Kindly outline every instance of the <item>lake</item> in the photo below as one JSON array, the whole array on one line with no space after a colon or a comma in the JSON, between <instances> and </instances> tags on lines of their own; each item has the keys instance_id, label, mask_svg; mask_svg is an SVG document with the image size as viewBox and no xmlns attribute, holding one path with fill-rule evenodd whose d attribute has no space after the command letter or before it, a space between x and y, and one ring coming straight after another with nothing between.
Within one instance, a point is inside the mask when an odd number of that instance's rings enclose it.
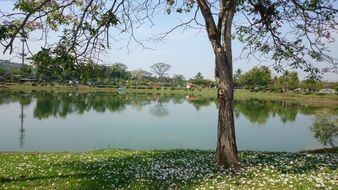
<instances>
[{"instance_id":1,"label":"lake","mask_svg":"<svg viewBox=\"0 0 338 190\"><path fill-rule=\"evenodd\" d=\"M103 93L86 93L82 94L70 93L60 93L38 92L33 93L13 92L0 92L0 151L81 151L108 148L147 149L191 149L214 150L216 146L217 104L214 98L206 98L195 96L181 96L153 94L127 94L123 95ZM251 99L243 101L236 101L234 106L237 144L239 150L280 151L297 151L325 147L316 138L310 127L314 120L314 113L320 107L303 106L293 103Z\"/></svg>"}]
</instances>

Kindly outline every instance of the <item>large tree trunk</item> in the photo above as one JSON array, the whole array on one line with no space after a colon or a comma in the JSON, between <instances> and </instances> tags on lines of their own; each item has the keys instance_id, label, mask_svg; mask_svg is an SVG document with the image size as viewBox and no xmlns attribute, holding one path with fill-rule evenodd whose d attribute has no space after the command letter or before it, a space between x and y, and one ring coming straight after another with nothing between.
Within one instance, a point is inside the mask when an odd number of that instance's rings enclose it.
<instances>
[{"instance_id":1,"label":"large tree trunk","mask_svg":"<svg viewBox=\"0 0 338 190\"><path fill-rule=\"evenodd\" d=\"M235 134L233 110L233 85L232 70L231 29L237 1L235 0L223 1L219 1L220 5L218 20L217 26L216 24L211 10L209 4L206 0L197 0L198 5L205 20L208 36L216 57L215 74L217 85L217 97L219 105L218 124L218 136L216 154L216 160L218 164L237 168L239 165Z\"/></svg>"},{"instance_id":2,"label":"large tree trunk","mask_svg":"<svg viewBox=\"0 0 338 190\"><path fill-rule=\"evenodd\" d=\"M218 164L224 165L236 168L239 166L238 154L237 150L235 132L234 124L233 105L233 90L232 67L232 60L227 59L227 57L223 54L216 54L216 69L217 95L218 105L219 103L218 118L217 146L216 151L216 160Z\"/></svg>"}]
</instances>

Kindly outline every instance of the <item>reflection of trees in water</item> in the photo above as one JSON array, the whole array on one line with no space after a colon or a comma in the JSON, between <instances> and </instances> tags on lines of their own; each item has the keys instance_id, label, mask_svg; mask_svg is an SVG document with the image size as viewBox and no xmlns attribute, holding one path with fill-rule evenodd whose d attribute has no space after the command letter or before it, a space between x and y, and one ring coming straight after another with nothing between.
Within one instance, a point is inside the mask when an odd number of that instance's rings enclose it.
<instances>
[{"instance_id":1,"label":"reflection of trees in water","mask_svg":"<svg viewBox=\"0 0 338 190\"><path fill-rule=\"evenodd\" d=\"M71 93L60 93L38 92L30 94L26 94L18 92L4 93L6 92L0 92L0 105L12 102L19 102L25 105L30 105L33 99L37 102L34 109L34 118L43 119L50 117L60 117L65 118L69 114L73 113L82 114L91 110L98 112L104 112L109 111L114 112L124 110L128 104L129 105L140 110L143 107L152 103L153 101L154 105L149 112L155 116L162 117L166 116L170 113L166 107L169 102L176 104L185 102L185 101L191 104L198 110L211 105L213 102L217 104L215 98L209 98L198 96L169 95L153 94L128 94L124 95L101 93L85 93L81 94ZM249 99L251 100L235 101L234 105L235 117L239 117L241 114L254 123L264 123L268 120L269 116L279 116L282 122L295 121L296 117L298 113L307 114L314 114L314 111L320 109L309 106L302 106L298 104L288 102L276 101L269 101L254 99Z\"/></svg>"},{"instance_id":2,"label":"reflection of trees in water","mask_svg":"<svg viewBox=\"0 0 338 190\"><path fill-rule=\"evenodd\" d=\"M156 102L154 106L150 109L150 113L155 116L158 117L164 117L169 115L169 111L166 108L166 104L165 104L162 102Z\"/></svg>"},{"instance_id":3,"label":"reflection of trees in water","mask_svg":"<svg viewBox=\"0 0 338 190\"><path fill-rule=\"evenodd\" d=\"M34 117L40 119L45 119L49 117L58 117L65 118L69 114L75 113L80 114L93 110L97 112L105 112L107 111L116 112L124 110L128 104L129 105L140 109L144 106L153 103L154 101L155 105L151 113L157 116L166 116L170 112L165 108L167 103L172 100L178 103L182 98L184 101L184 96L174 96L154 94L128 94L124 95L101 93L85 93L81 94L71 93L59 93L43 92L25 93L27 94L12 92L8 93L0 92L0 104L7 104L13 102L21 102L25 105L31 104L33 99L36 102L33 114Z\"/></svg>"},{"instance_id":4,"label":"reflection of trees in water","mask_svg":"<svg viewBox=\"0 0 338 190\"><path fill-rule=\"evenodd\" d=\"M141 95L141 96L137 94L131 94L127 96L130 100L130 105L135 109L139 111L141 111L144 106L151 104L151 97L150 99L149 95Z\"/></svg>"},{"instance_id":5,"label":"reflection of trees in water","mask_svg":"<svg viewBox=\"0 0 338 190\"><path fill-rule=\"evenodd\" d=\"M331 147L335 147L337 143L338 133L338 115L328 109L323 109L315 112L315 117L313 125L311 126L311 130L314 134L314 136L318 141L326 146L326 145L330 145Z\"/></svg>"},{"instance_id":6,"label":"reflection of trees in water","mask_svg":"<svg viewBox=\"0 0 338 190\"><path fill-rule=\"evenodd\" d=\"M259 100L253 99L249 99L251 100L239 101L235 101L234 106L234 110L241 113L242 114L252 122L259 123L266 123L267 120L269 116L270 108L266 103L267 102Z\"/></svg>"},{"instance_id":7,"label":"reflection of trees in water","mask_svg":"<svg viewBox=\"0 0 338 190\"><path fill-rule=\"evenodd\" d=\"M184 97L183 97L179 95L173 95L171 101L172 99L172 103L175 104L181 104L185 101Z\"/></svg>"},{"instance_id":8,"label":"reflection of trees in water","mask_svg":"<svg viewBox=\"0 0 338 190\"><path fill-rule=\"evenodd\" d=\"M253 123L266 123L270 115L274 116L272 117L279 116L284 124L289 121L295 121L296 117L298 113L307 114L313 114L315 110L319 108L307 106L309 107L299 105L299 104L289 102L277 101L271 101L255 99L248 99L250 100L235 101L234 107L235 115L238 118L241 113Z\"/></svg>"},{"instance_id":9,"label":"reflection of trees in water","mask_svg":"<svg viewBox=\"0 0 338 190\"><path fill-rule=\"evenodd\" d=\"M204 107L208 107L213 101L214 103L216 99L214 98L210 98L198 96L186 96L186 100L196 108L196 110L200 110L200 108Z\"/></svg>"},{"instance_id":10,"label":"reflection of trees in water","mask_svg":"<svg viewBox=\"0 0 338 190\"><path fill-rule=\"evenodd\" d=\"M285 123L289 121L295 121L296 119L297 114L299 110L299 106L297 104L291 103L274 101L270 101L269 103L268 101L269 106L271 107L273 116L278 115L281 119L282 122Z\"/></svg>"},{"instance_id":11,"label":"reflection of trees in water","mask_svg":"<svg viewBox=\"0 0 338 190\"><path fill-rule=\"evenodd\" d=\"M108 110L113 112L116 111L120 111L124 109L126 104L128 100L125 96L121 96L113 94L109 95L101 93L87 94L71 94L64 93L52 94L44 92L46 93L39 93L35 96L36 100L36 106L34 110L34 117L41 119L47 118L51 116L57 117L61 117L65 118L69 114L73 113L82 114L91 110L98 112L104 112Z\"/></svg>"},{"instance_id":12,"label":"reflection of trees in water","mask_svg":"<svg viewBox=\"0 0 338 190\"><path fill-rule=\"evenodd\" d=\"M155 101L154 102L154 106L150 109L150 113L155 116L158 117L164 117L169 115L169 112L167 108L166 107L168 103L171 99L171 97L170 96L162 95L158 94Z\"/></svg>"},{"instance_id":13,"label":"reflection of trees in water","mask_svg":"<svg viewBox=\"0 0 338 190\"><path fill-rule=\"evenodd\" d=\"M0 90L0 105L7 104L14 102L18 102L24 106L27 106L31 104L32 100L32 94L29 94L25 93L18 91L20 92L9 92L11 93L1 92Z\"/></svg>"},{"instance_id":14,"label":"reflection of trees in water","mask_svg":"<svg viewBox=\"0 0 338 190\"><path fill-rule=\"evenodd\" d=\"M80 114L93 110L97 112L107 112L105 111L115 112L122 111L129 105L139 109L147 105L153 104L150 110L151 114L157 117L165 117L169 115L167 107L169 102L177 104L188 102L198 110L211 105L213 102L217 104L215 98L208 98L197 96L167 95L153 94L128 94L124 95L101 93L85 93L81 94L71 93L61 93L37 92L29 94L21 92L0 92L0 105L14 102L18 102L21 107L19 115L21 122L19 133L19 145L24 146L25 131L24 126L24 107L36 102L34 109L33 116L39 119L45 119L51 117L60 117L64 118L73 113ZM234 108L235 117L237 118L242 115L254 123L265 123L271 115L274 117L279 116L282 122L295 121L297 114L299 113L307 115L312 115L316 113L316 118L311 129L316 139L325 145L329 145L334 146L337 141L338 129L337 113L337 109L330 110L326 109L322 110L318 107L304 106L294 103L278 101L270 101L254 99L240 101L235 101Z\"/></svg>"}]
</instances>

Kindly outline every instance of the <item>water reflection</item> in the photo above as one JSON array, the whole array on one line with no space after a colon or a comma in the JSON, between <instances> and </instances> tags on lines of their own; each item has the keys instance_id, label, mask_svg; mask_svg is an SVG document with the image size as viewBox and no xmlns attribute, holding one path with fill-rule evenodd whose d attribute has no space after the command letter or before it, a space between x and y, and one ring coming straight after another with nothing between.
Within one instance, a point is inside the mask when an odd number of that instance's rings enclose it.
<instances>
[{"instance_id":1,"label":"water reflection","mask_svg":"<svg viewBox=\"0 0 338 190\"><path fill-rule=\"evenodd\" d=\"M41 93L37 93L34 97L36 100L36 106L34 110L34 117L40 119L44 119L52 116L57 117L65 118L69 114L73 113L82 114L91 110L98 112L104 112L108 110L112 112L124 110L127 101L128 103L128 98L123 96L116 95L112 96L108 96L103 94L76 94L68 93L70 94L63 93L59 94Z\"/></svg>"},{"instance_id":2,"label":"water reflection","mask_svg":"<svg viewBox=\"0 0 338 190\"><path fill-rule=\"evenodd\" d=\"M19 115L20 119L19 139L19 144L20 148L23 148L24 146L25 135L24 120L25 116L24 111L24 107L30 105L32 101L32 100L31 96L27 95L19 95L17 99L20 105L21 109L21 114Z\"/></svg>"},{"instance_id":3,"label":"water reflection","mask_svg":"<svg viewBox=\"0 0 338 190\"><path fill-rule=\"evenodd\" d=\"M94 93L76 94L78 93L61 93L37 92L29 94L21 92L5 93L7 92L0 92L0 105L12 103L19 103L20 107L20 111L19 116L20 120L19 137L19 146L23 147L25 143L25 129L24 125L25 115L25 107L30 105L33 109L32 116L39 120L46 120L50 118L66 118L72 114L79 115L93 111L97 113L113 112L118 113L124 111L129 107L140 112L144 107L151 115L159 118L170 117L170 112L175 112L173 105L187 104L193 106L197 112L201 112L205 109L212 107L216 107L217 103L214 98L206 98L198 96L169 95L157 94L126 94L122 95L118 94ZM269 101L254 99L240 101L235 101L234 106L235 117L238 119L244 117L253 125L263 127L267 125L260 125L266 123L273 118L279 119L281 123L295 122L298 114L315 116L315 112L322 108L308 106L304 106L294 103L278 101ZM337 137L337 124L334 128L312 127L311 129L315 138L324 145L328 144L333 146Z\"/></svg>"},{"instance_id":4,"label":"water reflection","mask_svg":"<svg viewBox=\"0 0 338 190\"><path fill-rule=\"evenodd\" d=\"M235 101L235 116L238 117L241 113L253 123L260 123L258 124L266 123L270 116L274 117L279 116L281 120L281 122L285 124L286 122L295 121L297 114L300 113L307 115L312 115L317 108L309 106L300 106L299 104L287 102L277 101L270 101L254 99L242 101Z\"/></svg>"},{"instance_id":5,"label":"water reflection","mask_svg":"<svg viewBox=\"0 0 338 190\"><path fill-rule=\"evenodd\" d=\"M21 123L19 131L19 145L21 149L24 145L24 139L25 135L24 133L25 131L23 123L24 123L24 116L25 118L23 104L19 104L21 105L21 110L20 119Z\"/></svg>"},{"instance_id":6,"label":"water reflection","mask_svg":"<svg viewBox=\"0 0 338 190\"><path fill-rule=\"evenodd\" d=\"M155 102L153 107L150 109L150 113L154 116L159 117L164 117L169 115L169 112L167 108L166 109L168 102L169 102L171 98L169 96L165 96L157 95L155 100L153 101Z\"/></svg>"},{"instance_id":7,"label":"water reflection","mask_svg":"<svg viewBox=\"0 0 338 190\"><path fill-rule=\"evenodd\" d=\"M335 147L337 143L338 131L338 116L334 114L335 113L331 110L327 109L322 109L315 112L315 117L313 125L311 126L311 130L314 134L314 137L320 142L325 145L330 145L331 147Z\"/></svg>"},{"instance_id":8,"label":"water reflection","mask_svg":"<svg viewBox=\"0 0 338 190\"><path fill-rule=\"evenodd\" d=\"M31 94L19 93L6 93L2 92L0 95L0 104L7 104L11 102L18 102L24 106L30 105L33 102L35 102L34 117L41 120L51 117L55 117L66 118L68 114L76 113L77 114L81 114L93 110L96 112L104 112L108 111L113 112L119 112L124 110L129 105L138 110L142 110L142 107L150 104L154 104L150 111L154 116L161 117L169 116L169 110L166 108L169 102L175 104L181 104L186 102L194 106L197 111L216 103L215 98L206 98L199 96L190 96L150 94L130 94L122 95L116 94L94 93L81 94L71 93L56 93L40 92ZM300 113L307 115L313 115L313 113L320 108L309 106L304 106L294 103L278 101L270 101L255 99L248 99L250 100L235 101L234 108L236 118L242 115L248 119L253 123L266 123L269 117L274 117L279 116L283 123L295 121L297 114Z\"/></svg>"},{"instance_id":9,"label":"water reflection","mask_svg":"<svg viewBox=\"0 0 338 190\"><path fill-rule=\"evenodd\" d=\"M197 96L186 96L186 100L193 105L196 109L196 110L200 110L200 108L210 106L210 104L216 100L215 98L209 98Z\"/></svg>"}]
</instances>

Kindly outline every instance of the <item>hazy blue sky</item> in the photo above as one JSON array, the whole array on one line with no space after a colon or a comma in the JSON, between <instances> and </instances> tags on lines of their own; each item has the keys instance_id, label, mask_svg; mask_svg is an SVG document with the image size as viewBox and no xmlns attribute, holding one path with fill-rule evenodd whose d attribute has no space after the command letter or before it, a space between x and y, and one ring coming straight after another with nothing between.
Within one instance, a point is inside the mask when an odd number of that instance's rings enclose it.
<instances>
[{"instance_id":1,"label":"hazy blue sky","mask_svg":"<svg viewBox=\"0 0 338 190\"><path fill-rule=\"evenodd\" d=\"M155 63L162 62L170 64L172 67L169 73L170 77L174 74L182 74L187 78L191 78L195 76L197 72L201 72L206 78L214 79L214 56L205 31L201 30L190 29L186 31L179 29L171 34L164 40L160 42L155 42L149 41L149 38L163 32L167 31L181 21L190 18L189 15L176 14L166 15L163 11L159 11L158 15L154 20L155 25L151 27L147 24L137 29L135 33L138 38L143 41L145 45L152 49L144 49L134 44L130 44L129 51L125 48L120 48L125 46L127 42L127 36L116 33L114 34L117 40L113 42L110 50L101 57L107 64L119 62L128 66L129 70L132 70L141 68L150 71L150 66ZM246 71L255 66L265 65L270 66L274 63L268 59L260 62L253 58L243 59L240 60L234 59L234 70L239 68ZM20 63L20 58L15 58L16 53L21 51L21 43L17 39L15 52L11 55L0 53L0 59L11 59ZM233 41L233 48L234 58L236 58L241 54L242 45L237 41ZM43 45L43 41L29 43L31 49L34 53ZM338 81L338 74L326 73L323 80ZM0 0L2 10L10 10L12 2L5 0ZM330 45L332 52L338 52L338 43L336 42ZM302 79L307 75L300 71L300 78ZM50 41L56 39L56 34L51 36ZM37 37L38 34L32 34L31 38ZM238 16L236 21L241 18ZM1 53L3 49L1 46Z\"/></svg>"}]
</instances>

